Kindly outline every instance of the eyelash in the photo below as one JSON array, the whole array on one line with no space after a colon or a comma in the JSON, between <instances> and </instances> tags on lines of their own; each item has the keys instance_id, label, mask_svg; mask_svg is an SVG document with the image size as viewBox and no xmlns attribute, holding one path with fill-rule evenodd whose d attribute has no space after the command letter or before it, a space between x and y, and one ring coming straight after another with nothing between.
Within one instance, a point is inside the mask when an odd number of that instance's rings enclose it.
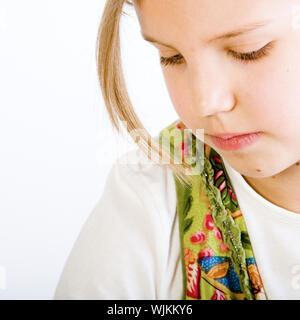
<instances>
[{"instance_id":1,"label":"eyelash","mask_svg":"<svg viewBox=\"0 0 300 320\"><path fill-rule=\"evenodd\" d=\"M242 62L243 63L255 62L264 57L269 55L270 51L273 47L272 41L262 48L256 51L249 52L247 53L238 53L232 50L229 50L228 53L236 59ZM160 57L160 62L163 66L172 65L178 65L183 63L183 57L180 53L176 55L171 57Z\"/></svg>"}]
</instances>

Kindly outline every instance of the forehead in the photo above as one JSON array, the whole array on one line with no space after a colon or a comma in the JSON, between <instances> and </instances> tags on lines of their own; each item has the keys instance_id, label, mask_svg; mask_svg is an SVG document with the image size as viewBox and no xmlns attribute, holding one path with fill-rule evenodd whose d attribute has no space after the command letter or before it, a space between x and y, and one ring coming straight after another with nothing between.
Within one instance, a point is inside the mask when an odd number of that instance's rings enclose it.
<instances>
[{"instance_id":1,"label":"forehead","mask_svg":"<svg viewBox=\"0 0 300 320\"><path fill-rule=\"evenodd\" d=\"M291 3L296 1L278 0L182 0L137 0L134 2L136 11L140 24L142 33L166 43L179 43L181 40L187 42L196 39L205 41L212 38L215 35L221 34L228 30L233 30L241 25L250 24L253 22L273 19L290 11Z\"/></svg>"}]
</instances>

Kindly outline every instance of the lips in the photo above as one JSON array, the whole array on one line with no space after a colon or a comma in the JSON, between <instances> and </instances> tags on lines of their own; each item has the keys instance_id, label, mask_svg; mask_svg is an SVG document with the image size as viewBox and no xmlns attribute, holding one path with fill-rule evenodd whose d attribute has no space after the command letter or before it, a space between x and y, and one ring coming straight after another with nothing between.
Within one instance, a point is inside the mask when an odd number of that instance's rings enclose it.
<instances>
[{"instance_id":1,"label":"lips","mask_svg":"<svg viewBox=\"0 0 300 320\"><path fill-rule=\"evenodd\" d=\"M208 135L223 139L229 139L233 137L242 136L250 134L251 133L223 133L219 134L210 134Z\"/></svg>"},{"instance_id":2,"label":"lips","mask_svg":"<svg viewBox=\"0 0 300 320\"><path fill-rule=\"evenodd\" d=\"M213 135L209 135L214 145L219 148L224 150L228 150L231 151L240 149L245 147L255 142L260 138L261 134L261 132L254 132L256 133L236 134L219 134L215 136Z\"/></svg>"}]
</instances>

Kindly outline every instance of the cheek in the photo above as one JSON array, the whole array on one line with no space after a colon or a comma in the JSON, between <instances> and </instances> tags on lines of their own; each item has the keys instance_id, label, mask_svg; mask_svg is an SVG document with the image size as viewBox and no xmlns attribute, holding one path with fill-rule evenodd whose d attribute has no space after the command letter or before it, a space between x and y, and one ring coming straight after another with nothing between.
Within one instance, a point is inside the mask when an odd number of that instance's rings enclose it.
<instances>
[{"instance_id":1,"label":"cheek","mask_svg":"<svg viewBox=\"0 0 300 320\"><path fill-rule=\"evenodd\" d=\"M273 134L285 132L286 135L291 134L300 133L300 127L297 119L300 119L300 84L299 80L300 70L295 69L295 62L290 61L289 65L283 66L271 73L266 73L262 76L256 78L260 81L253 81L254 84L251 88L251 90L246 92L244 97L241 98L242 100L241 104L243 104L249 109L244 113L251 112L251 116L256 118L262 129L273 133Z\"/></svg>"},{"instance_id":2,"label":"cheek","mask_svg":"<svg viewBox=\"0 0 300 320\"><path fill-rule=\"evenodd\" d=\"M192 118L192 114L188 112L188 106L191 105L191 101L190 97L186 83L183 81L183 77L178 76L178 74L173 74L169 71L167 75L165 72L164 76L167 88L174 108L181 119L187 124L190 122L188 118Z\"/></svg>"}]
</instances>

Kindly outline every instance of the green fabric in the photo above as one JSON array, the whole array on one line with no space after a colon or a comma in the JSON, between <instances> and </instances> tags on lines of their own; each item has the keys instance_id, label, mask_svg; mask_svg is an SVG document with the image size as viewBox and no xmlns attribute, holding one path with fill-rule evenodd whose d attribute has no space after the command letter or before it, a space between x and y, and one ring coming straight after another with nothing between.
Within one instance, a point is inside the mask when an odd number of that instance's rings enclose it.
<instances>
[{"instance_id":1,"label":"green fabric","mask_svg":"<svg viewBox=\"0 0 300 320\"><path fill-rule=\"evenodd\" d=\"M183 285L182 300L222 300L245 299L252 300L267 299L256 263L246 225L227 172L221 157L215 150L195 137L191 130L186 128L181 121L177 120L160 132L159 137L159 142L163 149L169 153L172 157L186 169L186 174L193 176L193 180L187 185L182 185L174 173L177 200L176 213L178 214Z\"/></svg>"}]
</instances>

